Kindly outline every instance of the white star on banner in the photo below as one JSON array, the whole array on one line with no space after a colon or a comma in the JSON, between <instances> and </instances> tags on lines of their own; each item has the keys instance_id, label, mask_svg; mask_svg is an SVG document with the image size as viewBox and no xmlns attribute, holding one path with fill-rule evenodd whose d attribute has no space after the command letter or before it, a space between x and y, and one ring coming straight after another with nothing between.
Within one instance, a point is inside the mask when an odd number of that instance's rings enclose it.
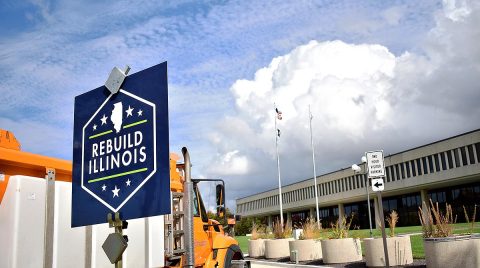
<instances>
[{"instance_id":1,"label":"white star on banner","mask_svg":"<svg viewBox=\"0 0 480 268\"><path fill-rule=\"evenodd\" d=\"M93 126L93 130L95 131L97 129L97 125L95 123Z\"/></svg>"},{"instance_id":2,"label":"white star on banner","mask_svg":"<svg viewBox=\"0 0 480 268\"><path fill-rule=\"evenodd\" d=\"M137 112L138 114L138 116L142 116L143 112L141 109Z\"/></svg>"},{"instance_id":3,"label":"white star on banner","mask_svg":"<svg viewBox=\"0 0 480 268\"><path fill-rule=\"evenodd\" d=\"M126 111L127 115L127 117L132 116L132 113L134 109L129 105L129 107Z\"/></svg>"},{"instance_id":4,"label":"white star on banner","mask_svg":"<svg viewBox=\"0 0 480 268\"><path fill-rule=\"evenodd\" d=\"M102 125L107 124L107 116L106 118L105 113L101 119Z\"/></svg>"},{"instance_id":5,"label":"white star on banner","mask_svg":"<svg viewBox=\"0 0 480 268\"><path fill-rule=\"evenodd\" d=\"M114 198L116 196L119 197L119 193L120 189L119 190L115 184L115 188L113 191L112 189L113 195Z\"/></svg>"},{"instance_id":6,"label":"white star on banner","mask_svg":"<svg viewBox=\"0 0 480 268\"><path fill-rule=\"evenodd\" d=\"M126 185L129 186L130 186L131 182L129 179L126 181Z\"/></svg>"},{"instance_id":7,"label":"white star on banner","mask_svg":"<svg viewBox=\"0 0 480 268\"><path fill-rule=\"evenodd\" d=\"M102 190L102 191L106 191L106 185L104 183L102 187L101 186Z\"/></svg>"}]
</instances>

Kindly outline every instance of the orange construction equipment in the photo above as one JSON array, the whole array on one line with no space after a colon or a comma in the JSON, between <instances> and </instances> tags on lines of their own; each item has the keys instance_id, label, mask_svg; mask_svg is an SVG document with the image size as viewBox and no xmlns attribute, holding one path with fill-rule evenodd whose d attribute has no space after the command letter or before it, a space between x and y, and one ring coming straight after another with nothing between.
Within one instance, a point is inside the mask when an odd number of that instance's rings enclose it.
<instances>
[{"instance_id":1,"label":"orange construction equipment","mask_svg":"<svg viewBox=\"0 0 480 268\"><path fill-rule=\"evenodd\" d=\"M69 161L58 159L20 151L20 144L17 140L12 132L0 129L0 173L3 179L0 179L0 204L2 200L11 175L23 175L35 177L45 177L47 168L56 169L56 180L71 182L72 180L72 163Z\"/></svg>"},{"instance_id":2,"label":"orange construction equipment","mask_svg":"<svg viewBox=\"0 0 480 268\"><path fill-rule=\"evenodd\" d=\"M0 147L1 147L14 150L20 150L20 144L15 137L12 132L0 129Z\"/></svg>"},{"instance_id":3,"label":"orange construction equipment","mask_svg":"<svg viewBox=\"0 0 480 268\"><path fill-rule=\"evenodd\" d=\"M169 237L171 243L166 240L164 250L157 254L164 254L165 262L165 267L179 267L188 266L187 262L189 258L193 258L194 267L248 267L249 263L243 260L243 255L236 240L225 231L223 226L216 221L208 218L198 185L203 181L224 181L218 180L200 180L190 179L189 174L190 164L187 149L183 148L184 163L178 163L180 157L176 154L170 154L170 173L172 197L178 200L172 200L173 208L172 214L165 216L165 226L168 226L167 219L171 219L172 230L168 234L165 228L165 237ZM45 178L48 170L55 169L55 181L72 182L72 162L59 159L21 151L20 144L12 133L4 130L0 130L0 207L11 176L21 175L39 178ZM190 193L192 197L189 202L193 203L193 210L192 217L183 214L183 224L175 225L175 221L181 213L181 205L175 208L175 204L181 204L181 199L189 193L187 183L191 183ZM217 211L217 215L223 217L224 212L224 185L217 185L217 207L223 208ZM174 228L182 228L189 225L193 232L193 244L189 244L187 237L180 239L172 235L187 233L187 230L178 230ZM225 228L229 227L225 218ZM167 243L171 248L167 252ZM235 223L228 221L230 225ZM188 248L192 249L189 254Z\"/></svg>"}]
</instances>

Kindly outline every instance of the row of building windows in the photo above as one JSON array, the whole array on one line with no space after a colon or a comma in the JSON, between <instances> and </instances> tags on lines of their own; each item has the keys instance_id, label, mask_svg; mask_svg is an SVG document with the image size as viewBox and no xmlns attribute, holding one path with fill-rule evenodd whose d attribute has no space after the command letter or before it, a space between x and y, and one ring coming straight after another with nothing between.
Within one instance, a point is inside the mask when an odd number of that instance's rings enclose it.
<instances>
[{"instance_id":1,"label":"row of building windows","mask_svg":"<svg viewBox=\"0 0 480 268\"><path fill-rule=\"evenodd\" d=\"M480 162L480 143L476 143L450 150L419 158L388 166L386 166L386 183L429 174L469 165L475 164ZM359 174L335 180L318 184L317 189L319 197L363 188L367 186L366 179L366 175ZM315 190L313 185L308 187L287 192L282 193L282 203L287 204L303 200L307 200L315 197ZM278 195L248 202L243 204L239 204L237 211L240 213L279 205Z\"/></svg>"},{"instance_id":2,"label":"row of building windows","mask_svg":"<svg viewBox=\"0 0 480 268\"><path fill-rule=\"evenodd\" d=\"M480 182L438 189L429 190L427 195L434 203L438 203L440 209L444 210L446 202L451 205L454 217L458 223L462 223L467 222L467 216L470 222L475 215L475 221L480 221L480 213L475 213L476 209L480 204ZM409 226L420 225L418 213L419 209L422 205L421 192L415 192L407 194L394 196L383 199L383 208L385 217L395 210L399 216L399 220L396 226ZM367 201L351 203L344 204L344 214L351 223L351 229L359 228L364 229L369 228L368 211ZM320 207L319 214L323 228L328 228L338 220L339 212L339 206ZM290 215L293 226L299 227L307 218L316 218L314 210L304 210L300 211L292 212ZM375 227L375 211L373 200L370 204L372 226ZM280 220L278 214L272 216L273 222ZM266 224L268 223L267 216L261 220ZM284 220L288 216L284 213Z\"/></svg>"},{"instance_id":3,"label":"row of building windows","mask_svg":"<svg viewBox=\"0 0 480 268\"><path fill-rule=\"evenodd\" d=\"M480 143L476 143L431 155L423 157L386 167L386 183L403 179L429 174L446 170L479 163L480 153Z\"/></svg>"}]
</instances>

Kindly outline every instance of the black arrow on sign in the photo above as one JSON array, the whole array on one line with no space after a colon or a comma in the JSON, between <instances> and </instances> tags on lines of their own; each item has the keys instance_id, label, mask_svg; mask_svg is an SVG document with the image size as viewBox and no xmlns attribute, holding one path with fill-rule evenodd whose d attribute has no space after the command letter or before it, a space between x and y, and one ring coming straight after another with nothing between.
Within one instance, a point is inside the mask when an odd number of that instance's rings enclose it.
<instances>
[{"instance_id":1,"label":"black arrow on sign","mask_svg":"<svg viewBox=\"0 0 480 268\"><path fill-rule=\"evenodd\" d=\"M378 188L383 185L383 183L379 183L378 181L373 185L377 188Z\"/></svg>"}]
</instances>

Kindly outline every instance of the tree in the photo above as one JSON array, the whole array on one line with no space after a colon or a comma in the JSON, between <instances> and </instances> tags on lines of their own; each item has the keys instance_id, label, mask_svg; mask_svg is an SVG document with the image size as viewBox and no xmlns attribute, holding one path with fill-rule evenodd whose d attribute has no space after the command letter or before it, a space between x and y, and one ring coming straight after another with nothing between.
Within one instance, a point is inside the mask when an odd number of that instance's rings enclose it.
<instances>
[{"instance_id":1,"label":"tree","mask_svg":"<svg viewBox=\"0 0 480 268\"><path fill-rule=\"evenodd\" d=\"M207 212L207 216L210 220L211 219L218 221L220 224L225 225L227 224L225 223L224 222L224 217L218 217L216 213L217 212L209 211ZM229 208L226 208L226 218L233 218L234 216L231 212Z\"/></svg>"},{"instance_id":2,"label":"tree","mask_svg":"<svg viewBox=\"0 0 480 268\"><path fill-rule=\"evenodd\" d=\"M261 223L261 220L257 218L251 217L243 217L240 221L236 223L235 228L235 234L238 236L249 234L251 233L253 224L254 222L258 225L262 224Z\"/></svg>"}]
</instances>

